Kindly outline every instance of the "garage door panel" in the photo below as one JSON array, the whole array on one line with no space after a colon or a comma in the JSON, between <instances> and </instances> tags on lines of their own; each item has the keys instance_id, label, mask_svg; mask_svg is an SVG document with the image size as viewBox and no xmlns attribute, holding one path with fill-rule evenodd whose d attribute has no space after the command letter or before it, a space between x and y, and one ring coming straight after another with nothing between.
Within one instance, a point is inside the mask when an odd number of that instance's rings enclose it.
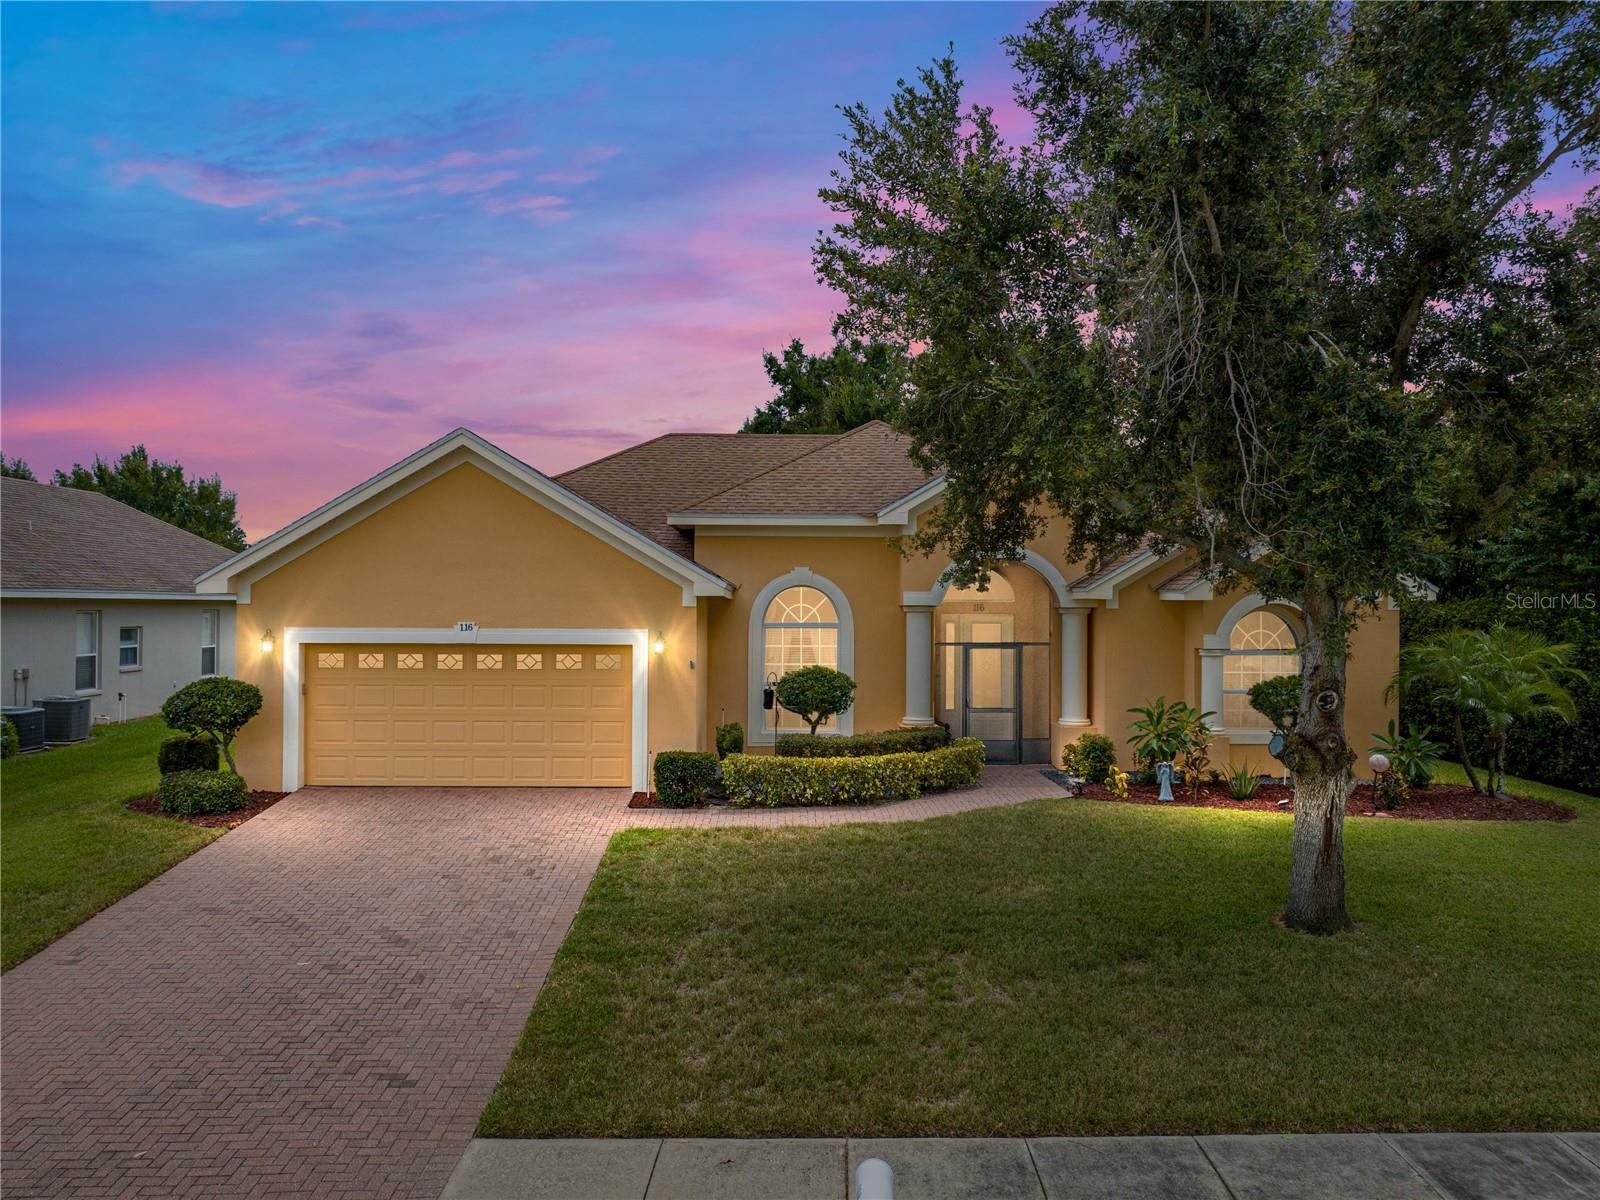
<instances>
[{"instance_id":1,"label":"garage door panel","mask_svg":"<svg viewBox=\"0 0 1600 1200\"><path fill-rule=\"evenodd\" d=\"M534 647L475 648L320 646L306 648L305 772L309 783L359 785L566 786L628 786L631 775L631 650L624 647Z\"/></svg>"}]
</instances>

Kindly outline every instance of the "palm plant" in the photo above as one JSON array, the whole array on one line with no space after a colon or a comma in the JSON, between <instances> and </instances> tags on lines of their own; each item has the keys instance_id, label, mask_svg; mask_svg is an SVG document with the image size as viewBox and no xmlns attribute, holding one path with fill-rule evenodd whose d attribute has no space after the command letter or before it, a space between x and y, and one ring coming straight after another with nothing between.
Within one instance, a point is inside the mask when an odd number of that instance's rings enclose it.
<instances>
[{"instance_id":1,"label":"palm plant","mask_svg":"<svg viewBox=\"0 0 1600 1200\"><path fill-rule=\"evenodd\" d=\"M1127 710L1141 717L1129 726L1135 735L1129 740L1136 757L1149 770L1161 762L1174 762L1178 756L1190 750L1202 738L1207 745L1211 736L1204 722L1216 714L1209 712L1201 712L1183 701L1167 702L1163 696Z\"/></svg>"},{"instance_id":2,"label":"palm plant","mask_svg":"<svg viewBox=\"0 0 1600 1200\"><path fill-rule=\"evenodd\" d=\"M1391 686L1429 693L1450 709L1457 754L1474 791L1499 794L1503 791L1505 742L1514 722L1549 713L1570 723L1576 717L1574 702L1562 679L1583 676L1569 664L1575 648L1569 644L1553 644L1535 632L1496 627L1488 631L1456 629L1403 650L1399 673ZM1484 744L1488 788L1479 783L1467 750L1465 719L1468 713L1482 720L1486 727Z\"/></svg>"}]
</instances>

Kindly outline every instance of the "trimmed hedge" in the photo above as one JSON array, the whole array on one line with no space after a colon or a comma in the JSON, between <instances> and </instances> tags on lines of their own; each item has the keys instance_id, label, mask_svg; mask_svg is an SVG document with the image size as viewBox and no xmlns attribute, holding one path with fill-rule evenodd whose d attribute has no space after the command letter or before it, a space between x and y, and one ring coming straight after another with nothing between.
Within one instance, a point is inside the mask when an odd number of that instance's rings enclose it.
<instances>
[{"instance_id":1,"label":"trimmed hedge","mask_svg":"<svg viewBox=\"0 0 1600 1200\"><path fill-rule=\"evenodd\" d=\"M705 791L715 783L719 772L717 757L714 753L694 751L662 751L655 755L654 772L655 790L658 801L663 807L682 808L701 804Z\"/></svg>"},{"instance_id":2,"label":"trimmed hedge","mask_svg":"<svg viewBox=\"0 0 1600 1200\"><path fill-rule=\"evenodd\" d=\"M158 768L162 776L181 771L217 771L219 763L219 752L215 742L207 737L184 734L177 734L163 739L158 751Z\"/></svg>"},{"instance_id":3,"label":"trimmed hedge","mask_svg":"<svg viewBox=\"0 0 1600 1200\"><path fill-rule=\"evenodd\" d=\"M795 757L732 755L723 763L723 785L733 806L748 807L863 805L909 799L924 793L970 787L978 783L985 761L982 741L966 737L940 749L882 755L805 758Z\"/></svg>"},{"instance_id":4,"label":"trimmed hedge","mask_svg":"<svg viewBox=\"0 0 1600 1200\"><path fill-rule=\"evenodd\" d=\"M1093 733L1083 733L1075 743L1068 743L1063 749L1063 767L1069 774L1093 783L1101 781L1108 777L1110 770L1117 763L1117 754L1114 742L1110 737Z\"/></svg>"},{"instance_id":5,"label":"trimmed hedge","mask_svg":"<svg viewBox=\"0 0 1600 1200\"><path fill-rule=\"evenodd\" d=\"M162 776L158 792L161 810L183 816L219 814L235 811L249 804L248 790L243 778L235 774L206 770L175 771Z\"/></svg>"},{"instance_id":6,"label":"trimmed hedge","mask_svg":"<svg viewBox=\"0 0 1600 1200\"><path fill-rule=\"evenodd\" d=\"M17 755L20 750L20 740L18 731L10 718L0 718L0 759L8 759Z\"/></svg>"},{"instance_id":7,"label":"trimmed hedge","mask_svg":"<svg viewBox=\"0 0 1600 1200\"><path fill-rule=\"evenodd\" d=\"M932 751L948 746L950 739L948 728L940 724L928 727L907 728L840 736L830 736L803 734L780 734L775 740L774 752L778 757L821 758L877 756L903 753Z\"/></svg>"},{"instance_id":8,"label":"trimmed hedge","mask_svg":"<svg viewBox=\"0 0 1600 1200\"><path fill-rule=\"evenodd\" d=\"M716 753L719 759L735 753L742 753L745 746L745 732L742 723L733 722L718 726L715 732Z\"/></svg>"}]
</instances>

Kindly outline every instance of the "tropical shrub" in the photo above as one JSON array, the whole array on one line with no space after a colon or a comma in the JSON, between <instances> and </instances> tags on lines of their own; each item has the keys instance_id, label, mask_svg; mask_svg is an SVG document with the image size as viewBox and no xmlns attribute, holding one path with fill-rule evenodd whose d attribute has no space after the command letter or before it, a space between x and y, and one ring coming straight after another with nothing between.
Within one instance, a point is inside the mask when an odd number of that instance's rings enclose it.
<instances>
[{"instance_id":1,"label":"tropical shrub","mask_svg":"<svg viewBox=\"0 0 1600 1200\"><path fill-rule=\"evenodd\" d=\"M928 727L906 728L862 733L846 736L816 736L804 734L781 734L775 740L775 753L782 757L856 757L936 750L950 744L949 730L941 724Z\"/></svg>"},{"instance_id":2,"label":"tropical shrub","mask_svg":"<svg viewBox=\"0 0 1600 1200\"><path fill-rule=\"evenodd\" d=\"M745 742L745 732L742 723L734 722L718 726L715 733L716 754L719 759L726 757L730 754L743 752Z\"/></svg>"},{"instance_id":3,"label":"tropical shrub","mask_svg":"<svg viewBox=\"0 0 1600 1200\"><path fill-rule=\"evenodd\" d=\"M254 684L224 676L214 676L197 680L174 692L162 705L161 713L168 726L179 731L211 739L217 746L232 772L238 773L232 753L232 744L239 730L261 710L263 693Z\"/></svg>"},{"instance_id":4,"label":"tropical shrub","mask_svg":"<svg viewBox=\"0 0 1600 1200\"><path fill-rule=\"evenodd\" d=\"M158 752L158 767L162 776L181 771L217 771L219 763L219 754L217 744L208 738L187 734L176 734L162 740Z\"/></svg>"},{"instance_id":5,"label":"tropical shrub","mask_svg":"<svg viewBox=\"0 0 1600 1200\"><path fill-rule=\"evenodd\" d=\"M1129 774L1113 764L1103 785L1116 796L1123 799L1128 799Z\"/></svg>"},{"instance_id":6,"label":"tropical shrub","mask_svg":"<svg viewBox=\"0 0 1600 1200\"><path fill-rule=\"evenodd\" d=\"M1130 740L1136 759L1149 771L1161 762L1173 762L1198 746L1210 744L1209 730L1205 723L1215 713L1199 711L1181 700L1169 704L1163 696L1127 710L1141 717L1131 725L1134 735Z\"/></svg>"},{"instance_id":7,"label":"tropical shrub","mask_svg":"<svg viewBox=\"0 0 1600 1200\"><path fill-rule=\"evenodd\" d=\"M1115 744L1111 738L1100 734L1086 733L1080 736L1075 743L1069 743L1063 747L1062 766L1068 774L1087 781L1104 780L1116 762Z\"/></svg>"},{"instance_id":8,"label":"tropical shrub","mask_svg":"<svg viewBox=\"0 0 1600 1200\"><path fill-rule=\"evenodd\" d=\"M1378 774L1374 781L1374 808L1384 811L1392 811L1403 807L1409 798L1409 790L1405 776L1397 769L1391 769Z\"/></svg>"},{"instance_id":9,"label":"tropical shrub","mask_svg":"<svg viewBox=\"0 0 1600 1200\"><path fill-rule=\"evenodd\" d=\"M1506 747L1514 724L1536 717L1553 717L1570 725L1577 717L1576 703L1566 683L1585 679L1570 663L1575 649L1571 644L1554 644L1535 631L1498 626L1486 631L1460 629L1447 631L1423 642L1404 647L1394 688L1427 695L1450 712L1457 753L1473 789L1501 795L1504 785ZM1483 731L1482 746L1488 787L1480 785L1471 761L1466 732L1469 714Z\"/></svg>"},{"instance_id":10,"label":"tropical shrub","mask_svg":"<svg viewBox=\"0 0 1600 1200\"><path fill-rule=\"evenodd\" d=\"M8 759L18 755L20 748L20 741L19 734L14 723L8 718L0 718L0 759Z\"/></svg>"},{"instance_id":11,"label":"tropical shrub","mask_svg":"<svg viewBox=\"0 0 1600 1200\"><path fill-rule=\"evenodd\" d=\"M1260 783L1260 778L1253 766L1247 763L1231 770L1228 775L1229 796L1236 801L1249 801L1256 796Z\"/></svg>"},{"instance_id":12,"label":"tropical shrub","mask_svg":"<svg viewBox=\"0 0 1600 1200\"><path fill-rule=\"evenodd\" d=\"M984 765L983 743L978 739L966 738L932 751L848 757L816 757L731 755L723 764L723 784L731 804L746 807L861 805L908 799L924 793L976 786Z\"/></svg>"},{"instance_id":13,"label":"tropical shrub","mask_svg":"<svg viewBox=\"0 0 1600 1200\"><path fill-rule=\"evenodd\" d=\"M779 679L775 687L776 700L782 707L798 716L809 725L813 736L824 721L848 710L853 702L856 684L850 676L835 669L819 665L811 665L791 671Z\"/></svg>"},{"instance_id":14,"label":"tropical shrub","mask_svg":"<svg viewBox=\"0 0 1600 1200\"><path fill-rule=\"evenodd\" d=\"M1411 787L1426 787L1431 781L1441 761L1439 755L1445 748L1442 744L1432 741L1425 732L1414 730L1404 734L1398 733L1395 720L1388 721L1388 733L1373 735L1374 745L1369 748L1369 754L1383 754L1388 758L1392 769L1401 773Z\"/></svg>"},{"instance_id":15,"label":"tropical shrub","mask_svg":"<svg viewBox=\"0 0 1600 1200\"><path fill-rule=\"evenodd\" d=\"M663 751L656 754L654 764L654 780L657 800L663 807L676 808L690 807L700 803L707 789L716 782L719 771L717 756L709 752L695 751Z\"/></svg>"},{"instance_id":16,"label":"tropical shrub","mask_svg":"<svg viewBox=\"0 0 1600 1200\"><path fill-rule=\"evenodd\" d=\"M243 779L236 774L209 770L188 770L162 774L158 790L159 806L165 812L186 816L220 814L238 810L249 803L248 789Z\"/></svg>"}]
</instances>

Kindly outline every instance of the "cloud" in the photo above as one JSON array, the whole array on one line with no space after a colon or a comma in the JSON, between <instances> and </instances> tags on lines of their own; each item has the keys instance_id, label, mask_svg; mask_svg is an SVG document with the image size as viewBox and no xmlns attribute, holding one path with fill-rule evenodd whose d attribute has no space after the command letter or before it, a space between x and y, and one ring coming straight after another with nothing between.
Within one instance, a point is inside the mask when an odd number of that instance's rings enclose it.
<instances>
[{"instance_id":1,"label":"cloud","mask_svg":"<svg viewBox=\"0 0 1600 1200\"><path fill-rule=\"evenodd\" d=\"M151 158L136 158L124 160L115 166L114 177L119 186L126 187L150 180L177 194L200 203L229 208L249 207L279 198L286 193L282 184L254 173L224 164L184 160L170 155Z\"/></svg>"}]
</instances>

